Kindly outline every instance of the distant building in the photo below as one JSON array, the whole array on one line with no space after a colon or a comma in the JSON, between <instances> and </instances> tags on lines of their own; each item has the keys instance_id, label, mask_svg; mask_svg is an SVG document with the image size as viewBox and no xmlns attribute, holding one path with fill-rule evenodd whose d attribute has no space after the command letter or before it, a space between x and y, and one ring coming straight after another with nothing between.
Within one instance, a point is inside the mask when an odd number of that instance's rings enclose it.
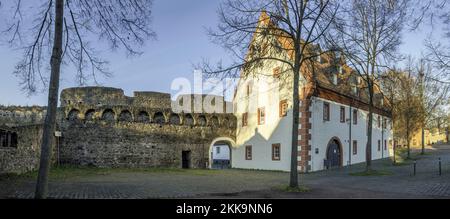
<instances>
[{"instance_id":1,"label":"distant building","mask_svg":"<svg viewBox=\"0 0 450 219\"><path fill-rule=\"evenodd\" d=\"M448 142L447 137L447 130L445 129L431 129L433 130L426 129L424 132L424 140L425 146L430 146L434 144L446 143ZM422 147L422 132L420 129L415 132L414 133L412 138L411 139L411 144L410 146L414 148L418 148ZM402 146L406 146L406 144L407 144L405 139L404 138L401 142Z\"/></svg>"},{"instance_id":2,"label":"distant building","mask_svg":"<svg viewBox=\"0 0 450 219\"><path fill-rule=\"evenodd\" d=\"M212 155L212 159L213 165L212 163L212 168L217 169L222 169L229 168L231 167L230 158L230 148L228 145L224 144L216 144L218 145L214 145L212 151L211 150Z\"/></svg>"}]
</instances>

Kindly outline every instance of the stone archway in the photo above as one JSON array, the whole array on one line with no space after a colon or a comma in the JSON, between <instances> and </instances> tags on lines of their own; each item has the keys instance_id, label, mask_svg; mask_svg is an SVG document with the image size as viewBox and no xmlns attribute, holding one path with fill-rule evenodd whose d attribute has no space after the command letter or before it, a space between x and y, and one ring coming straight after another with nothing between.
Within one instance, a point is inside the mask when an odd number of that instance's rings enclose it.
<instances>
[{"instance_id":1,"label":"stone archway","mask_svg":"<svg viewBox=\"0 0 450 219\"><path fill-rule=\"evenodd\" d=\"M67 116L67 120L72 121L77 121L81 118L79 117L80 111L77 109L74 109L70 110L70 111Z\"/></svg>"},{"instance_id":2,"label":"stone archway","mask_svg":"<svg viewBox=\"0 0 450 219\"><path fill-rule=\"evenodd\" d=\"M342 144L339 138L337 137L333 137L328 143L326 153L326 161L325 165L327 169L339 167L343 167L343 149Z\"/></svg>"},{"instance_id":3,"label":"stone archway","mask_svg":"<svg viewBox=\"0 0 450 219\"><path fill-rule=\"evenodd\" d=\"M229 152L229 168L232 168L232 149L235 145L235 141L233 139L226 137L220 137L213 140L209 147L208 154L209 159L208 160L208 167L209 169L213 169L214 165L213 164L213 157L214 151L213 151L216 145L224 145L228 146Z\"/></svg>"}]
</instances>

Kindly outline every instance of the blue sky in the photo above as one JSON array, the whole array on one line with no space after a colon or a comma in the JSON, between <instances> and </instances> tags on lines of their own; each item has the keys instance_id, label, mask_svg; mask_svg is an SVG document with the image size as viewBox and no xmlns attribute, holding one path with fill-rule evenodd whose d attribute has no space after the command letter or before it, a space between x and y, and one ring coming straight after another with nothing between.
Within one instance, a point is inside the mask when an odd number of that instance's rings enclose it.
<instances>
[{"instance_id":1,"label":"blue sky","mask_svg":"<svg viewBox=\"0 0 450 219\"><path fill-rule=\"evenodd\" d=\"M153 27L158 36L158 40L148 42L143 49L145 53L141 57L129 58L122 52L112 53L105 51L101 55L110 62L109 68L114 75L112 78L99 80L103 86L110 86L124 89L126 95L132 95L132 91L156 91L174 94L178 92L170 89L172 81L177 78L184 77L193 80L193 64L198 63L204 58L214 61L227 58L227 54L221 47L211 43L203 27L215 27L217 23L217 16L216 11L221 0L155 0L153 10ZM1 76L0 83L0 104L7 105L46 105L47 93L40 93L29 97L20 90L18 79L12 74L15 65L20 59L21 53L4 45L0 45L0 72ZM401 47L401 52L418 56L423 48L423 41L428 35L418 32L405 34L404 43ZM64 67L62 73L61 88L77 86L70 68Z\"/></svg>"}]
</instances>

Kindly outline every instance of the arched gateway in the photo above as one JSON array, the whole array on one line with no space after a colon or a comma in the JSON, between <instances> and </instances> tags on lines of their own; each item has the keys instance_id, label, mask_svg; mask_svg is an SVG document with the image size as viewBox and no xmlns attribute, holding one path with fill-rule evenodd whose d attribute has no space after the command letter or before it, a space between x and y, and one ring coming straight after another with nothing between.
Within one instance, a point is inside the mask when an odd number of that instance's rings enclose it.
<instances>
[{"instance_id":1,"label":"arched gateway","mask_svg":"<svg viewBox=\"0 0 450 219\"><path fill-rule=\"evenodd\" d=\"M338 167L341 167L343 164L343 154L342 145L339 139L340 138L334 137L329 142L327 147L325 165L327 169Z\"/></svg>"},{"instance_id":2,"label":"arched gateway","mask_svg":"<svg viewBox=\"0 0 450 219\"><path fill-rule=\"evenodd\" d=\"M231 168L232 160L232 149L235 144L234 140L230 138L226 137L221 137L213 140L209 148L209 153L208 168L213 169L222 169Z\"/></svg>"}]
</instances>

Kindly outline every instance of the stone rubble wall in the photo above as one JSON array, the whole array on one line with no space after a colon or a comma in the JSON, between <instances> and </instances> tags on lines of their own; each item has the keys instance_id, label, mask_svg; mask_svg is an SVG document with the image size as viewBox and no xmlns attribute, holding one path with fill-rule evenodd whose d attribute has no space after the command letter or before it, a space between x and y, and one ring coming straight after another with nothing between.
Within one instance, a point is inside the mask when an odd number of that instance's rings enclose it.
<instances>
[{"instance_id":1,"label":"stone rubble wall","mask_svg":"<svg viewBox=\"0 0 450 219\"><path fill-rule=\"evenodd\" d=\"M19 135L17 148L5 147L0 147L0 174L9 173L16 173L18 174L27 172L32 171L37 169L39 165L40 154L41 140L42 135L43 127L42 125L27 125L23 126L9 127L4 127L0 126L0 129L15 132ZM55 144L53 141L53 145Z\"/></svg>"},{"instance_id":2,"label":"stone rubble wall","mask_svg":"<svg viewBox=\"0 0 450 219\"><path fill-rule=\"evenodd\" d=\"M57 131L61 132L63 136L54 138L52 163L105 167L182 167L182 151L190 151L190 168L205 168L209 159L209 151L211 144L215 139L224 137L234 140L236 133L236 117L231 113L176 113L171 109L172 103L170 94L154 92L135 92L133 97L125 96L123 90L115 88L93 87L63 89L61 95L61 102L57 117ZM40 149L43 126L46 111L45 107L18 107L12 106L8 107L0 106L0 130L17 133L18 139L17 147L0 147L0 174L7 173L22 173L38 169Z\"/></svg>"},{"instance_id":3,"label":"stone rubble wall","mask_svg":"<svg viewBox=\"0 0 450 219\"><path fill-rule=\"evenodd\" d=\"M204 168L209 158L209 148L214 139L221 137L235 138L236 117L230 113L175 113L171 107L172 103L170 94L155 92L134 92L134 97L126 97L121 89L89 87L67 89L62 92L61 99L61 109L63 116L60 123L62 135L61 141L60 156L62 163L103 167L182 167L182 151L191 151L190 162L192 168Z\"/></svg>"},{"instance_id":4,"label":"stone rubble wall","mask_svg":"<svg viewBox=\"0 0 450 219\"><path fill-rule=\"evenodd\" d=\"M191 151L191 159L190 163L192 168L205 168L208 160L210 145L215 138L223 136L227 136L232 137L234 133L230 132L229 129L205 127L189 127L181 125L177 125L165 124L166 125L122 122L113 123L101 122L91 123L73 122L62 130L63 135L62 139L60 159L62 163L77 165L103 167L172 167L181 168L182 158L182 151Z\"/></svg>"}]
</instances>

